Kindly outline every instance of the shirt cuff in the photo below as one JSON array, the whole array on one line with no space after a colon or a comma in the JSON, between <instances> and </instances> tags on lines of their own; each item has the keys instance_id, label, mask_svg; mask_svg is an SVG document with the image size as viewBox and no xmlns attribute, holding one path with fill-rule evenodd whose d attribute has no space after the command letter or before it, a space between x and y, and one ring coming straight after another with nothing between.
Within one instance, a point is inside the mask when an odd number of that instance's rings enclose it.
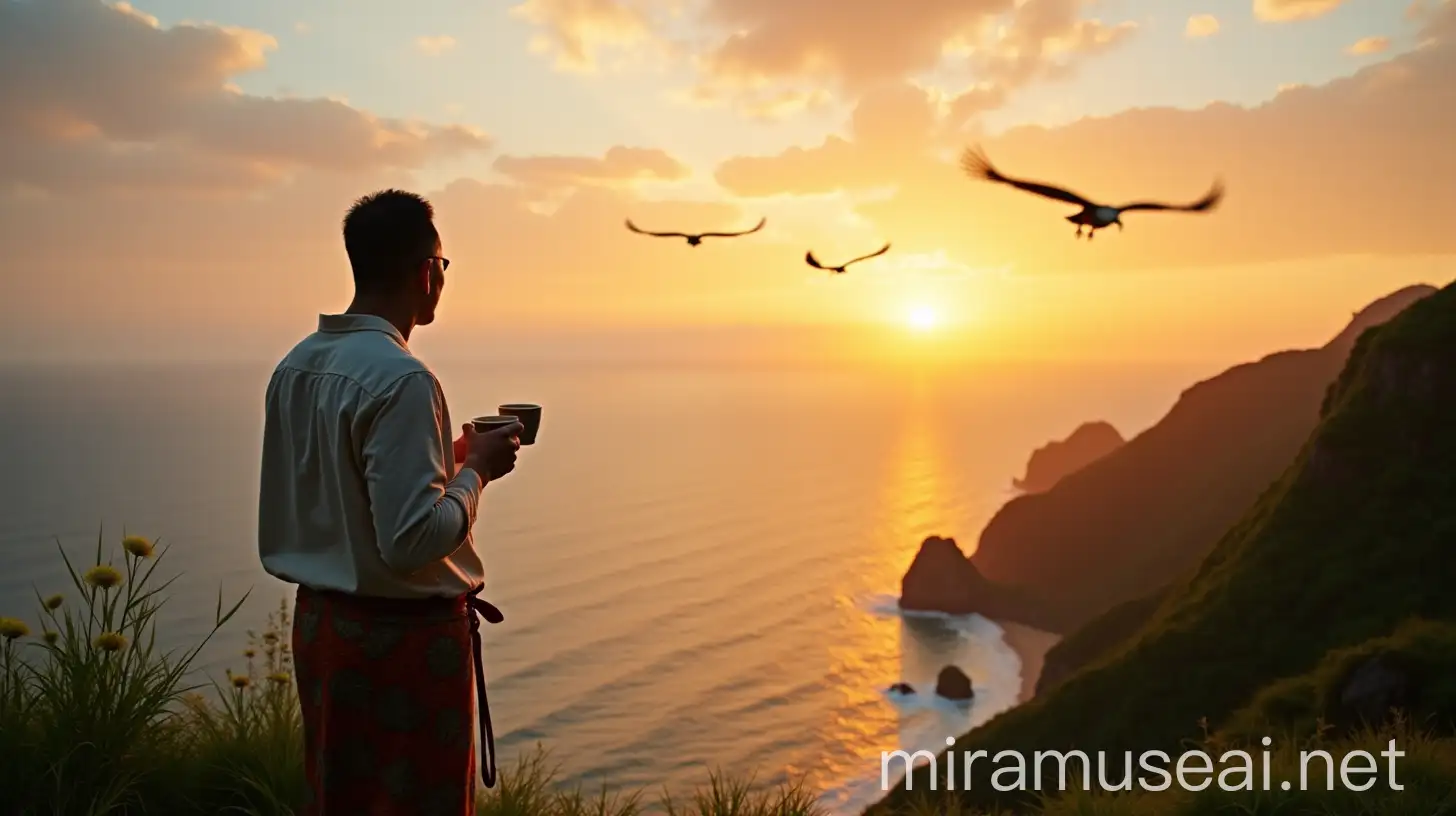
<instances>
[{"instance_id":1,"label":"shirt cuff","mask_svg":"<svg viewBox=\"0 0 1456 816\"><path fill-rule=\"evenodd\" d=\"M464 507L466 511L468 525L473 526L477 513L478 501L486 480L473 469L468 467L462 467L448 487L446 493L455 495Z\"/></svg>"}]
</instances>

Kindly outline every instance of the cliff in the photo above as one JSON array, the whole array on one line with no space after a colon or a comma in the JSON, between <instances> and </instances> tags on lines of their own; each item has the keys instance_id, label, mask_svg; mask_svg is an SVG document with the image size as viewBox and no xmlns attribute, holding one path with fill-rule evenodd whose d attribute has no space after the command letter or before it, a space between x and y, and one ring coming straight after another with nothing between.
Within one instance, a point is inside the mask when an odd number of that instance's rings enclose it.
<instances>
[{"instance_id":1,"label":"cliff","mask_svg":"<svg viewBox=\"0 0 1456 816\"><path fill-rule=\"evenodd\" d=\"M1456 540L1456 396L1456 284L1411 305L1388 324L1362 334L1319 409L1317 426L1279 476L1236 518L1197 567L1174 583L1147 623L1108 654L1081 669L1045 695L1001 715L956 741L956 751L1040 751L1077 749L1088 753L1160 750L1176 754L1185 741L1202 742L1201 718L1216 732L1277 684L1321 670L1330 653L1400 636L1411 620L1456 622L1456 559L1451 556ZM1021 805L1030 793L998 792L990 782L996 763L977 762L966 785L958 778L951 792L943 778L933 796L958 798L963 810ZM1456 696L1441 710L1424 712L1449 725L1455 715ZM909 803L902 784L875 808ZM917 796L931 787L923 767L913 779Z\"/></svg>"},{"instance_id":2,"label":"cliff","mask_svg":"<svg viewBox=\"0 0 1456 816\"><path fill-rule=\"evenodd\" d=\"M1428 286L1412 286L1382 298L1358 313L1348 327L1322 348L1277 352L1256 362L1239 365L1186 390L1169 413L1153 427L1042 492L1011 499L984 529L972 561L983 580L1015 586L1052 604L1037 617L1058 623L1055 631L1070 632L1109 608L1150 595L1198 564L1221 535L1287 466L1317 423L1325 393L1345 363L1360 331L1381 324L1436 290Z\"/></svg>"},{"instance_id":3,"label":"cliff","mask_svg":"<svg viewBox=\"0 0 1456 816\"><path fill-rule=\"evenodd\" d=\"M1121 447L1126 442L1115 427L1104 421L1082 423L1066 440L1055 440L1035 450L1030 457L1023 477L1012 479L1013 487L1027 493L1040 493L1050 489L1067 475L1077 471Z\"/></svg>"}]
</instances>

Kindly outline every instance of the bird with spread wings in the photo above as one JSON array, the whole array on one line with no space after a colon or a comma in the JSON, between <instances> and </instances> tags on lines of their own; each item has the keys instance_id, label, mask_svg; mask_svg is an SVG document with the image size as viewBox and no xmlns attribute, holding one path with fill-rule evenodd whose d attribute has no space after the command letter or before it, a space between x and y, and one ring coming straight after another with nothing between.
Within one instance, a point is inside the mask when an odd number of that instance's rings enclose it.
<instances>
[{"instance_id":1,"label":"bird with spread wings","mask_svg":"<svg viewBox=\"0 0 1456 816\"><path fill-rule=\"evenodd\" d=\"M1082 211L1065 218L1077 226L1076 238L1081 238L1085 228L1088 240L1093 238L1097 230L1113 225L1123 230L1122 213L1134 211L1159 211L1208 212L1217 207L1223 197L1224 189L1221 179L1217 179L1204 198L1189 204L1173 204L1144 201L1115 207L1097 203L1064 189L1041 182L1016 179L1004 175L997 170L979 147L967 148L962 157L962 168L972 177L1005 184L1030 193L1080 206Z\"/></svg>"},{"instance_id":2,"label":"bird with spread wings","mask_svg":"<svg viewBox=\"0 0 1456 816\"><path fill-rule=\"evenodd\" d=\"M709 237L721 237L726 238L737 237L754 233L762 229L766 223L766 218L761 218L757 225L747 230L739 232L709 232L694 234L678 232L656 232L644 230L636 226L630 219L625 220L628 229L635 233L656 237L671 237L684 238L690 246L699 246L703 239Z\"/></svg>"},{"instance_id":3,"label":"bird with spread wings","mask_svg":"<svg viewBox=\"0 0 1456 816\"><path fill-rule=\"evenodd\" d=\"M827 266L820 262L811 251L807 252L805 258L806 263L812 267L828 271L835 274L843 274L849 265L885 254L891 247L891 243L887 243L877 251L847 261L837 266Z\"/></svg>"}]
</instances>

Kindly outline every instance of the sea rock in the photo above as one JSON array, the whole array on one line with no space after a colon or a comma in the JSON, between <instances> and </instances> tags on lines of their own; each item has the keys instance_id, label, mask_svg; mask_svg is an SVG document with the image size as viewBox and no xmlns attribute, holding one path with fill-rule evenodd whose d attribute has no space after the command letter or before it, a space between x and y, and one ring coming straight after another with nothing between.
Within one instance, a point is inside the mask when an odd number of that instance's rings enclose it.
<instances>
[{"instance_id":1,"label":"sea rock","mask_svg":"<svg viewBox=\"0 0 1456 816\"><path fill-rule=\"evenodd\" d=\"M974 699L974 692L971 679L961 670L954 666L946 666L938 675L936 687L936 694L941 697L961 701Z\"/></svg>"},{"instance_id":2,"label":"sea rock","mask_svg":"<svg viewBox=\"0 0 1456 816\"><path fill-rule=\"evenodd\" d=\"M1035 450L1030 456L1024 477L1012 479L1014 487L1028 493L1040 493L1050 489L1064 478L1121 447L1126 441L1113 425L1104 421L1082 423L1066 440L1053 441Z\"/></svg>"},{"instance_id":3,"label":"sea rock","mask_svg":"<svg viewBox=\"0 0 1456 816\"><path fill-rule=\"evenodd\" d=\"M931 536L924 540L902 581L902 590L898 605L902 610L914 612L936 612L952 615L976 614L995 620L1015 621L1048 632L1060 632L1065 622L1043 611L1054 608L1020 587L1002 584L985 579L973 563L963 554L954 538Z\"/></svg>"},{"instance_id":4,"label":"sea rock","mask_svg":"<svg viewBox=\"0 0 1456 816\"><path fill-rule=\"evenodd\" d=\"M902 609L917 611L933 611L956 615L970 614L977 611L976 589L981 580L978 572L959 548L954 539L932 536L925 539L902 581L902 590L899 604Z\"/></svg>"},{"instance_id":5,"label":"sea rock","mask_svg":"<svg viewBox=\"0 0 1456 816\"><path fill-rule=\"evenodd\" d=\"M903 682L892 684L888 689L891 693L895 693L905 695L911 695L915 694L914 688L910 685Z\"/></svg>"}]
</instances>

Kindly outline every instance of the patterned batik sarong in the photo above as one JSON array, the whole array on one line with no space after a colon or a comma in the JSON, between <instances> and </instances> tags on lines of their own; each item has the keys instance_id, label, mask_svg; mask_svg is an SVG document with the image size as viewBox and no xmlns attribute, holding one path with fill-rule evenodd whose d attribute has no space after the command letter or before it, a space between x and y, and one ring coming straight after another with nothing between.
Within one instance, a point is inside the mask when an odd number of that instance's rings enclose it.
<instances>
[{"instance_id":1,"label":"patterned batik sarong","mask_svg":"<svg viewBox=\"0 0 1456 816\"><path fill-rule=\"evenodd\" d=\"M365 598L299 587L292 636L296 675L303 716L308 797L301 812L307 816L473 816L477 766L472 729L478 711L487 788L495 783L494 745L481 661L477 614L496 624L503 618L496 608L470 595L452 599L408 600Z\"/></svg>"}]
</instances>

